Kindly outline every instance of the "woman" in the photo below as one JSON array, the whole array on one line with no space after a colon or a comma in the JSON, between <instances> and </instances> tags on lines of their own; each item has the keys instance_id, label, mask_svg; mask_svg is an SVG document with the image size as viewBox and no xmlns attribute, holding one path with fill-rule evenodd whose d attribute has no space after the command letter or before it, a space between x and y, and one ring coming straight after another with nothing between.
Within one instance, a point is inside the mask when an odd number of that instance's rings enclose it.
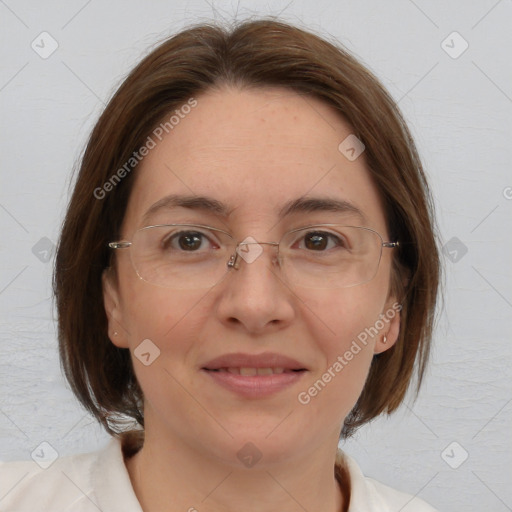
<instances>
[{"instance_id":1,"label":"woman","mask_svg":"<svg viewBox=\"0 0 512 512\"><path fill-rule=\"evenodd\" d=\"M247 21L230 30L208 25L190 28L164 42L134 69L108 104L90 137L62 230L55 270L61 360L67 377L78 399L114 437L102 452L59 459L43 470L31 461L1 465L1 510L216 511L240 508L261 511L432 511L424 502L364 477L354 461L338 449L338 442L381 413L392 413L401 403L417 367L420 383L428 357L440 270L429 191L413 141L396 106L373 75L344 50L308 32L274 20Z\"/></svg>"}]
</instances>

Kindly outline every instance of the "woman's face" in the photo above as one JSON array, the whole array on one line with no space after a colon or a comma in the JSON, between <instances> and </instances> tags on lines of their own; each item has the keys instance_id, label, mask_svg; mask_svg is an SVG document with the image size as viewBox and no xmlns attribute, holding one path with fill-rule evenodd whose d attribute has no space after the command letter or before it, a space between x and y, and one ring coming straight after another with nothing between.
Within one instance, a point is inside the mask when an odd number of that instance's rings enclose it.
<instances>
[{"instance_id":1,"label":"woman's face","mask_svg":"<svg viewBox=\"0 0 512 512\"><path fill-rule=\"evenodd\" d=\"M238 270L232 269L215 286L193 289L177 289L158 287L139 278L130 262L130 249L117 250L117 280L104 279L105 303L109 319L109 334L114 344L131 350L135 371L145 396L145 419L148 436L180 443L199 453L232 464L244 463L243 455L262 456L259 464L335 449L342 423L361 393L373 355L392 346L398 334L399 317L389 293L392 249L384 249L377 274L370 282L349 288L331 289L305 288L286 281L272 258L276 247L262 245L263 252L253 262L242 261ZM229 231L238 242L250 237L260 242L279 241L286 231L308 225L330 223L370 227L388 239L382 205L365 165L364 154L353 160L354 152L337 149L352 131L327 104L281 88L246 91L227 88L196 97L197 105L161 137L140 164L122 227L122 237L130 241L136 229L153 224L190 223L208 225ZM296 199L331 199L348 202L362 213L324 209L298 209L281 218L279 210ZM169 195L209 197L225 206L224 213L193 205L151 207ZM251 376L274 372L277 367L286 368L283 374ZM228 356L227 362L211 362L221 356ZM252 368L234 376L241 367ZM228 365L230 370L213 371Z\"/></svg>"}]
</instances>

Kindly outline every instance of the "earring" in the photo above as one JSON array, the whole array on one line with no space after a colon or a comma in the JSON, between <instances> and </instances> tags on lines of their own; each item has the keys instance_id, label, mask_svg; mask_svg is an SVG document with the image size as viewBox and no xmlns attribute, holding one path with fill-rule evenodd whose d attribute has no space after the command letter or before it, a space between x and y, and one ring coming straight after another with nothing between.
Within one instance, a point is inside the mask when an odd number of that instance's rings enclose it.
<instances>
[{"instance_id":1,"label":"earring","mask_svg":"<svg viewBox=\"0 0 512 512\"><path fill-rule=\"evenodd\" d=\"M117 336L118 334L118 332L116 331L114 331L114 336Z\"/></svg>"},{"instance_id":2,"label":"earring","mask_svg":"<svg viewBox=\"0 0 512 512\"><path fill-rule=\"evenodd\" d=\"M387 342L387 337L385 334L382 341L385 345Z\"/></svg>"}]
</instances>

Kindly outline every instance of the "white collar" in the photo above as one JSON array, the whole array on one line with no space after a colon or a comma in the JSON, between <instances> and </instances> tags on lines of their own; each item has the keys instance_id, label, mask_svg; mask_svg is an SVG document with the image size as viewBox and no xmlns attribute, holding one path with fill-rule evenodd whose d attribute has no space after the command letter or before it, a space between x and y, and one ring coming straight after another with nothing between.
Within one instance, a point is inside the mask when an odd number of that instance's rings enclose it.
<instances>
[{"instance_id":1,"label":"white collar","mask_svg":"<svg viewBox=\"0 0 512 512\"><path fill-rule=\"evenodd\" d=\"M143 512L133 489L127 468L125 464L120 440L114 437L108 444L104 450L98 452L97 460L92 465L91 481L101 510L112 512ZM394 512L398 510L416 512L437 512L421 500L393 489L370 478L365 477L355 460L342 451L341 456L350 475L350 504L348 512Z\"/></svg>"}]
</instances>

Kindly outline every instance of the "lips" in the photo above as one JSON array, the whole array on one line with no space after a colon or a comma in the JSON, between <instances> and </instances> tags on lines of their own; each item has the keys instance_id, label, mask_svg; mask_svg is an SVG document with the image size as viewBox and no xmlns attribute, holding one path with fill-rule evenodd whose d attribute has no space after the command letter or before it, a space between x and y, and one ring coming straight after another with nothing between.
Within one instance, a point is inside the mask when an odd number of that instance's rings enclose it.
<instances>
[{"instance_id":1,"label":"lips","mask_svg":"<svg viewBox=\"0 0 512 512\"><path fill-rule=\"evenodd\" d=\"M216 358L206 363L202 368L203 370L221 372L226 372L245 376L268 375L303 371L307 370L305 365L294 359L275 353L268 352L255 355L240 353L226 354Z\"/></svg>"},{"instance_id":2,"label":"lips","mask_svg":"<svg viewBox=\"0 0 512 512\"><path fill-rule=\"evenodd\" d=\"M294 371L302 371L300 370L286 370L281 367L276 367L274 368L270 367L266 368L244 367L239 368L237 367L231 367L227 368L223 368L210 370L208 371L221 372L225 372L238 375L247 376L257 376L266 375L281 374L285 372Z\"/></svg>"},{"instance_id":3,"label":"lips","mask_svg":"<svg viewBox=\"0 0 512 512\"><path fill-rule=\"evenodd\" d=\"M268 398L298 384L309 369L297 360L278 354L268 352L256 355L238 353L234 354L226 354L210 361L201 368L201 372L212 382L244 399L263 399Z\"/></svg>"}]
</instances>

